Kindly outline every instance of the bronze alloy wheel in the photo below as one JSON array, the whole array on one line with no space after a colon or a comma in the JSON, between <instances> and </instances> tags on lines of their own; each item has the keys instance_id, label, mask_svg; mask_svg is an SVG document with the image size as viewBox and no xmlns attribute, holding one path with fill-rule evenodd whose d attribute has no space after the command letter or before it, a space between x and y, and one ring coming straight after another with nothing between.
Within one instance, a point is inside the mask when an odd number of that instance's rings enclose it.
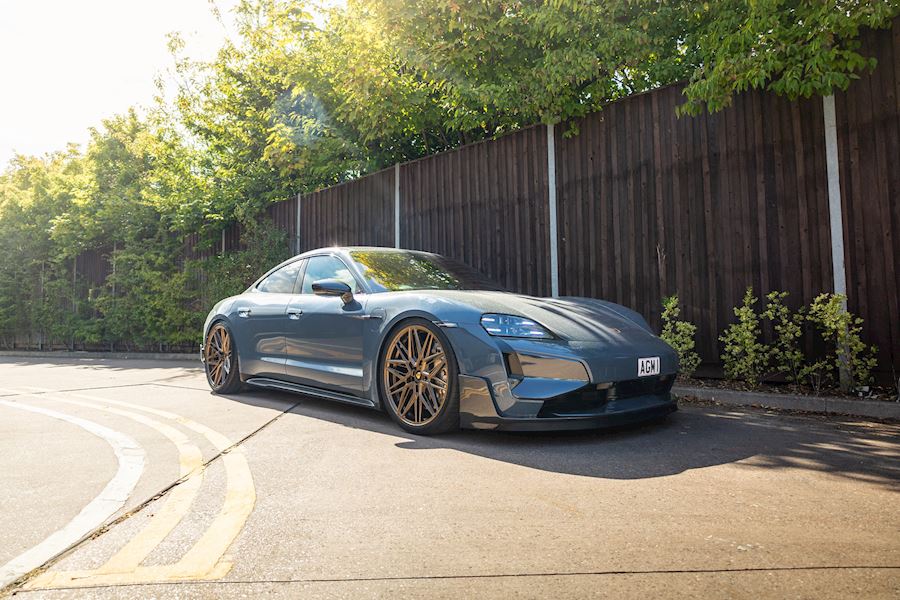
<instances>
[{"instance_id":1,"label":"bronze alloy wheel","mask_svg":"<svg viewBox=\"0 0 900 600\"><path fill-rule=\"evenodd\" d=\"M411 324L400 329L392 336L384 356L382 372L383 397L400 423L408 428L418 430L433 423L441 416L451 394L452 360L448 355L436 333L424 324Z\"/></svg>"},{"instance_id":2,"label":"bronze alloy wheel","mask_svg":"<svg viewBox=\"0 0 900 600\"><path fill-rule=\"evenodd\" d=\"M207 336L204 351L205 368L208 381L214 392L232 393L240 387L240 380L237 374L237 354L234 348L231 333L223 323L216 323L210 330Z\"/></svg>"}]
</instances>

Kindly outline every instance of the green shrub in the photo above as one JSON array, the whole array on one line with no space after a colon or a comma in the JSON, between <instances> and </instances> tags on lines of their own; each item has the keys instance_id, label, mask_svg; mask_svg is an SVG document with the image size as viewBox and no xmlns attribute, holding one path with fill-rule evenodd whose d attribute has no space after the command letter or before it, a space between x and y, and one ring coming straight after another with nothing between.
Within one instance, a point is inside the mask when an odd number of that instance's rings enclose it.
<instances>
[{"instance_id":1,"label":"green shrub","mask_svg":"<svg viewBox=\"0 0 900 600\"><path fill-rule=\"evenodd\" d=\"M754 307L758 300L753 294L752 287L748 287L741 306L733 308L739 322L731 324L719 338L724 344L724 352L721 356L727 378L743 381L752 388L758 386L762 379L768 372L772 354L771 348L759 341L761 333L760 317Z\"/></svg>"},{"instance_id":2,"label":"green shrub","mask_svg":"<svg viewBox=\"0 0 900 600\"><path fill-rule=\"evenodd\" d=\"M819 332L824 340L829 346L829 358L824 361L826 365L830 362L832 374L846 372L848 381L842 381L842 388L846 391L857 389L870 383L872 378L871 373L877 363L875 346L869 346L861 341L861 327L863 320L846 310L846 297L841 294L822 293L809 306L807 319Z\"/></svg>"},{"instance_id":3,"label":"green shrub","mask_svg":"<svg viewBox=\"0 0 900 600\"><path fill-rule=\"evenodd\" d=\"M800 341L802 337L805 312L802 308L794 314L783 302L789 294L784 292L773 291L766 296L766 307L761 316L772 323L775 336L774 345L771 349L771 356L775 370L784 375L789 382L799 383L801 379L801 373L805 365L805 356L800 347Z\"/></svg>"},{"instance_id":4,"label":"green shrub","mask_svg":"<svg viewBox=\"0 0 900 600\"><path fill-rule=\"evenodd\" d=\"M741 305L733 310L739 321L730 325L719 339L725 344L722 356L726 377L743 381L751 387L756 387L769 372L782 373L788 381L810 387L817 394L834 384L836 373L847 372L847 381L841 383L845 390L857 389L871 382L871 373L876 364L876 348L863 343L860 336L862 320L847 311L845 296L826 293L821 294L808 306L793 312L784 304L789 293L774 291L766 296L765 311L756 313L757 298L753 296L752 288L748 288ZM805 355L800 344L806 326L812 327L820 336L826 347L824 356L814 361ZM771 322L775 341L770 346L760 341L762 320Z\"/></svg>"},{"instance_id":5,"label":"green shrub","mask_svg":"<svg viewBox=\"0 0 900 600\"><path fill-rule=\"evenodd\" d=\"M789 293L774 291L765 296L767 300L766 309L761 316L772 323L775 337L771 353L775 371L784 375L787 381L801 385L808 385L818 395L831 380L828 358L810 362L800 347L800 343L807 320L807 307L802 307L794 313L783 303Z\"/></svg>"},{"instance_id":6,"label":"green shrub","mask_svg":"<svg viewBox=\"0 0 900 600\"><path fill-rule=\"evenodd\" d=\"M663 310L662 317L663 325L661 338L676 350L679 360L681 374L690 378L700 365L700 356L694 351L695 343L696 326L688 321L679 320L680 312L678 295L673 295L663 299Z\"/></svg>"},{"instance_id":7,"label":"green shrub","mask_svg":"<svg viewBox=\"0 0 900 600\"><path fill-rule=\"evenodd\" d=\"M165 345L176 345L195 342L196 332L202 326L202 317L191 308L192 294L188 284L188 278L173 257L177 247L158 240L148 240L142 243L133 243L114 252L112 259L116 268L106 279L103 286L96 289L92 303L98 314L80 332L82 339L95 343L102 340L129 351L138 349L161 348Z\"/></svg>"}]
</instances>

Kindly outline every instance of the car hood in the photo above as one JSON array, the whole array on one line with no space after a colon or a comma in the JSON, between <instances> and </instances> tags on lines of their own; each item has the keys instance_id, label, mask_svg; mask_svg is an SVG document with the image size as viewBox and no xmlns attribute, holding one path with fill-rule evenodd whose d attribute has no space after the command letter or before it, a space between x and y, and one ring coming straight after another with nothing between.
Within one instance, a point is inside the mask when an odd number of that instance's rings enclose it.
<instances>
[{"instance_id":1,"label":"car hood","mask_svg":"<svg viewBox=\"0 0 900 600\"><path fill-rule=\"evenodd\" d=\"M617 342L628 341L632 342L655 337L642 317L633 311L622 306L596 299L570 297L558 298L542 298L503 292L481 291L429 291L428 294L464 304L483 313L494 313L511 314L529 318L545 326L558 336L567 340L585 342L602 342L613 345Z\"/></svg>"}]
</instances>

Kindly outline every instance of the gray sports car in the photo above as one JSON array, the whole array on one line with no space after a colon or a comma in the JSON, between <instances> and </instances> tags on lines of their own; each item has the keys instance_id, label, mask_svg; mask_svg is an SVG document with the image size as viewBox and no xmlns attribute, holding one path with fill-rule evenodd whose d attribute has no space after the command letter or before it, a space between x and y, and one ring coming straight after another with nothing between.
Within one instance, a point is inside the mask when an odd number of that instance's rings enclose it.
<instances>
[{"instance_id":1,"label":"gray sports car","mask_svg":"<svg viewBox=\"0 0 900 600\"><path fill-rule=\"evenodd\" d=\"M201 354L209 384L216 394L238 393L245 384L301 393L384 410L405 430L420 434L432 434L459 428L526 430L577 429L624 424L663 417L677 408L669 393L678 368L676 352L656 336L641 315L620 305L589 298L537 298L507 292L469 267L440 255L415 251L370 247L320 249L301 254L272 269L241 294L216 303L206 320Z\"/></svg>"}]
</instances>

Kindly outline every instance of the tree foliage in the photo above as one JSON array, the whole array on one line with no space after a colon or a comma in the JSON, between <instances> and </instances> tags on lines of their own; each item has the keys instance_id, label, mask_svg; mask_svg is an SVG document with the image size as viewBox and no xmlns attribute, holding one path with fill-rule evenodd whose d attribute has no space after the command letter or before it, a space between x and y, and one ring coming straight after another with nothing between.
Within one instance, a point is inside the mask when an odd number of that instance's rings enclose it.
<instances>
[{"instance_id":1,"label":"tree foliage","mask_svg":"<svg viewBox=\"0 0 900 600\"><path fill-rule=\"evenodd\" d=\"M857 39L861 27L887 27L900 10L897 0L724 0L710 3L681 0L354 0L330 9L292 0L241 0L234 14L237 34L207 63L189 57L178 34L169 41L174 60L174 89L163 89L157 104L108 118L95 129L84 151L72 147L40 157L16 156L0 175L0 249L9 259L0 264L0 344L24 343L32 346L96 344L138 347L192 343L208 306L220 295L240 290L259 272L288 253L286 238L258 224L268 204L408 160L536 123L568 121L600 108L612 99L685 80L686 112L726 107L736 92L762 87L794 98L844 88L874 63L860 51ZM235 222L244 230L242 251L225 257L213 251L222 230ZM82 272L78 258L87 252L103 256L109 271L101 283ZM189 237L203 258L187 259L184 249Z\"/></svg>"},{"instance_id":2,"label":"tree foliage","mask_svg":"<svg viewBox=\"0 0 900 600\"><path fill-rule=\"evenodd\" d=\"M889 26L900 11L900 3L894 0L725 0L702 3L705 26L698 30L694 40L700 60L685 91L690 102L686 107L689 112L696 112L705 107L713 112L730 105L735 94L749 89L765 89L794 98L829 94L836 90L845 90L859 74L875 66L875 58L860 53L858 38L860 27L879 28Z\"/></svg>"}]
</instances>

